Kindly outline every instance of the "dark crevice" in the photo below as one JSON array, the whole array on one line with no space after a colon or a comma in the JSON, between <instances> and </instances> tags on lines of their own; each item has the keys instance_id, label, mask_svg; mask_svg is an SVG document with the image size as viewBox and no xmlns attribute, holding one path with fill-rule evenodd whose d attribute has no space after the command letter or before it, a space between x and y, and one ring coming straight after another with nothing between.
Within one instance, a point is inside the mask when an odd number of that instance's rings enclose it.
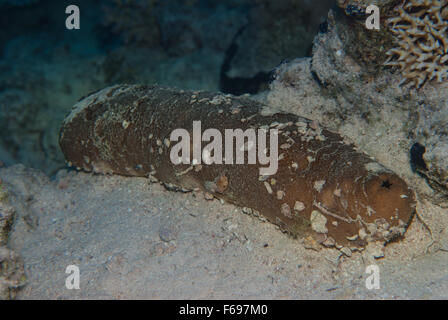
<instances>
[{"instance_id":1,"label":"dark crevice","mask_svg":"<svg viewBox=\"0 0 448 320\"><path fill-rule=\"evenodd\" d=\"M410 151L410 160L411 168L413 172L427 171L428 169L423 157L423 156L426 151L426 147L418 143L414 143L411 148Z\"/></svg>"},{"instance_id":2,"label":"dark crevice","mask_svg":"<svg viewBox=\"0 0 448 320\"><path fill-rule=\"evenodd\" d=\"M227 72L231 69L231 62L237 53L238 47L236 40L242 33L246 29L246 25L238 30L225 54L225 56L220 72L220 91L226 93L237 95L241 95L247 93L251 94L255 94L259 92L264 86L265 88L272 78L272 72L259 72L253 77L236 77L232 78L227 76Z\"/></svg>"}]
</instances>

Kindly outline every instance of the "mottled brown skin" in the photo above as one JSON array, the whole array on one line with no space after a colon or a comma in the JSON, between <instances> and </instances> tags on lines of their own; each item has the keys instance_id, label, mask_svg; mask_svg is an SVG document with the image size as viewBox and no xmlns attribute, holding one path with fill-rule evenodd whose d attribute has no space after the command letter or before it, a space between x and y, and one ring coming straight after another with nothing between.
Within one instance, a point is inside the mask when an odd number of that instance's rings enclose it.
<instances>
[{"instance_id":1,"label":"mottled brown skin","mask_svg":"<svg viewBox=\"0 0 448 320\"><path fill-rule=\"evenodd\" d=\"M61 148L69 164L89 171L156 178L167 186L188 190L198 188L237 205L251 209L294 235L311 235L326 246L357 248L365 246L367 242L376 240L387 241L403 235L415 211L414 194L402 179L347 143L337 134L320 128L317 123L291 114L277 113L266 115L264 106L254 101L211 93L186 92L155 87L122 85L107 88L80 101L65 120L61 131L60 142ZM173 165L170 159L170 148L164 142L175 128L184 128L192 134L193 121L202 121L202 132L208 128L216 128L224 134L224 129L237 129L258 128L276 123L285 124L279 131L279 155L283 154L277 173L260 182L259 165L246 165L220 165ZM323 226L327 231L315 227L310 220L313 210L319 217L324 216L327 220ZM294 210L296 202L302 203L305 207ZM280 147L287 143L292 144L288 149Z\"/></svg>"}]
</instances>

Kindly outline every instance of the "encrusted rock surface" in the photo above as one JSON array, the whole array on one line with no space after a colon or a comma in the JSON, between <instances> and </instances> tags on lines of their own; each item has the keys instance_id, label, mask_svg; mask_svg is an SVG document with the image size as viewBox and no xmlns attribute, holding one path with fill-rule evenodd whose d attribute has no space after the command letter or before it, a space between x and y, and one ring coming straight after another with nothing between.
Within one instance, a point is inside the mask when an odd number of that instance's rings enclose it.
<instances>
[{"instance_id":1,"label":"encrusted rock surface","mask_svg":"<svg viewBox=\"0 0 448 320\"><path fill-rule=\"evenodd\" d=\"M9 236L13 223L15 210L9 203L8 198L8 193L0 178L0 300L11 299L15 298L18 290L25 282L24 267L22 259L13 251L8 248L6 244L7 244Z\"/></svg>"},{"instance_id":2,"label":"encrusted rock surface","mask_svg":"<svg viewBox=\"0 0 448 320\"><path fill-rule=\"evenodd\" d=\"M352 140L363 150L376 157L379 161L395 170L418 187L421 192L439 203L448 197L448 134L446 127L448 116L448 82L427 81L419 88L401 85L406 78L400 71L383 66L389 47L385 46L381 49L365 46L361 54L352 48L355 37L346 36L350 25L361 23L354 18L349 16L341 9L329 13L327 30L316 36L312 58L299 59L279 67L267 97L268 103L281 109L321 121L325 126L335 129ZM415 143L419 143L424 149L418 167L411 166L410 152ZM364 28L358 31L366 34L364 38L372 38L382 35L377 31ZM422 180L421 176L425 177L432 190ZM377 57L379 62L374 62L369 56ZM390 46L393 42L386 41Z\"/></svg>"}]
</instances>

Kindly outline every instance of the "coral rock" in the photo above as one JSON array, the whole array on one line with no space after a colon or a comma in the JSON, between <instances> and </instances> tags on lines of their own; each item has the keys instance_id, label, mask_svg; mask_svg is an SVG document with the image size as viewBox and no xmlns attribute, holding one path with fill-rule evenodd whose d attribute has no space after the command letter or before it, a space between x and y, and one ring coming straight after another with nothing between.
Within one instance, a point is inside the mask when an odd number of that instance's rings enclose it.
<instances>
[{"instance_id":1,"label":"coral rock","mask_svg":"<svg viewBox=\"0 0 448 320\"><path fill-rule=\"evenodd\" d=\"M391 49L386 53L391 57L385 64L391 66L398 66L401 70L402 74L404 78L402 82L408 82L417 88L421 87L426 82L434 79L441 82L448 78L448 4L446 0L408 0L402 5L397 6L396 11L400 15L387 19L397 40L397 47Z\"/></svg>"}]
</instances>

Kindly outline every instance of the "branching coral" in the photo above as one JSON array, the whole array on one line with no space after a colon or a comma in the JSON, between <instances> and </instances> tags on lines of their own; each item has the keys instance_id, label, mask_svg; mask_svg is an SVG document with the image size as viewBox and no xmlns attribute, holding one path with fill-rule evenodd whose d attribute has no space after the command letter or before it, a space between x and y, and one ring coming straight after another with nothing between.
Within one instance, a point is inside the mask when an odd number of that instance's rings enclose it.
<instances>
[{"instance_id":1,"label":"branching coral","mask_svg":"<svg viewBox=\"0 0 448 320\"><path fill-rule=\"evenodd\" d=\"M421 87L425 83L434 79L441 82L448 78L448 0L408 0L403 4L395 8L400 15L387 19L397 40L398 47L393 48L386 53L390 58L384 65L394 66L398 66L401 70L403 77L402 83L408 82L417 88Z\"/></svg>"}]
</instances>

